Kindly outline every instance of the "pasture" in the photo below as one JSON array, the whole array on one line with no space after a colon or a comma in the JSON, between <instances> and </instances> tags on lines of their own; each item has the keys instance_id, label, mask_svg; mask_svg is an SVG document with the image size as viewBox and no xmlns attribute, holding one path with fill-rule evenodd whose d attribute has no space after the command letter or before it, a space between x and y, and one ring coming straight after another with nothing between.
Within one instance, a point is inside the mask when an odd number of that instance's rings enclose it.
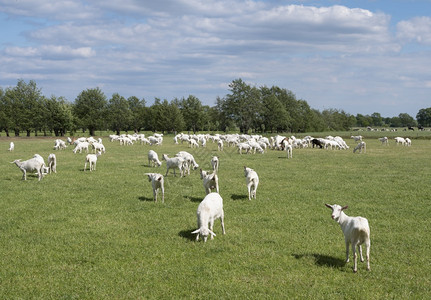
<instances>
[{"instance_id":1,"label":"pasture","mask_svg":"<svg viewBox=\"0 0 431 300\"><path fill-rule=\"evenodd\" d=\"M172 136L166 136L162 146L135 145L122 146L103 137L107 152L98 158L96 172L84 172L85 154L73 154L71 145L63 151L53 151L54 138L0 138L0 299L164 299L187 298L232 299L236 298L273 299L285 298L294 299L423 299L431 297L431 262L430 258L431 192L431 140L414 139L411 147L396 146L392 138L388 146L382 146L377 137L367 139L367 154L353 154L354 140L344 138L351 149L345 150L293 149L293 159L287 159L285 152L270 150L264 154L239 155L234 148L225 147L223 152L217 152L217 145L209 142L206 148L191 149L185 144L174 145ZM226 235L221 235L220 220L215 221L214 232L218 235L212 240L195 242L196 208L205 195L198 169L183 179L170 173L165 179L165 203L153 202L151 184L143 173L148 172L166 173L166 162L159 168L148 167L147 153L149 149L172 156L182 150L190 152L203 170L209 170L211 156L218 155L220 160L219 184L224 203ZM365 263L358 263L358 273L352 273L352 261L346 264L344 238L339 225L333 220L325 203L347 205L346 215L367 217L371 230L371 272L367 272ZM10 161L31 158L37 152L47 160L49 152L57 155L57 174L46 175L40 182L31 174L26 182L21 180L22 172ZM242 166L252 167L259 174L260 182L256 200L249 201ZM15 141L15 150L8 153L9 141Z\"/></svg>"}]
</instances>

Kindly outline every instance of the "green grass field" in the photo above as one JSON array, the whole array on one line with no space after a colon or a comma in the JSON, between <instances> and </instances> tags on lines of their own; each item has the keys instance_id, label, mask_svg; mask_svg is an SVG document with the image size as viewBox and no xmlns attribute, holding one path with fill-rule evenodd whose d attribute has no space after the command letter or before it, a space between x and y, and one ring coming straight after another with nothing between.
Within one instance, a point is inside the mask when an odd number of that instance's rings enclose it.
<instances>
[{"instance_id":1,"label":"green grass field","mask_svg":"<svg viewBox=\"0 0 431 300\"><path fill-rule=\"evenodd\" d=\"M217 152L216 144L208 143L207 148L191 149L184 145L174 145L172 136L166 136L162 147L153 147L142 145L124 146L104 140L107 152L99 158L96 172L83 172L85 154L73 154L71 145L64 151L53 151L54 138L6 138L0 137L0 299L177 299L181 298L238 299L429 299L431 295L431 239L429 235L431 223L431 168L430 157L431 141L427 139L414 139L411 147L396 146L392 139L386 148L375 137L367 139L367 154L352 154L353 139L345 139L352 149L346 150L294 149L293 159L286 159L285 152L270 150L262 155L238 155L234 148L225 147L224 153ZM219 219L215 224L216 237L206 243L196 242L190 232L196 229L196 210L205 193L197 170L185 178L174 177L171 172L165 179L165 203L153 203L151 185L143 173L155 171L166 174L165 161L160 169L148 167L147 154L149 149L172 156L182 150L191 152L201 167L209 171L211 155L220 155L220 193L224 200L226 235L222 235ZM371 272L367 272L365 263L359 263L357 274L352 273L353 263L344 264L345 251L344 238L340 227L332 218L324 203L349 205L346 215L368 217L371 229ZM22 172L10 161L30 158L37 152L46 159L50 152L57 155L57 174L47 175L40 183L33 174L26 182L21 180ZM248 201L243 168L244 164L256 170L261 178L256 200ZM10 140L15 142L15 152L7 152Z\"/></svg>"}]
</instances>

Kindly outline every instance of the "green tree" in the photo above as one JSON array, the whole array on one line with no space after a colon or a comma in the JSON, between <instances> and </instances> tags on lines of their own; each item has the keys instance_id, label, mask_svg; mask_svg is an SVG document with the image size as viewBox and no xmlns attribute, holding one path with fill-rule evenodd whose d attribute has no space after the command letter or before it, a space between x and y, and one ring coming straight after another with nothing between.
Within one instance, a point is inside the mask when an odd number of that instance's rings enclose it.
<instances>
[{"instance_id":1,"label":"green tree","mask_svg":"<svg viewBox=\"0 0 431 300\"><path fill-rule=\"evenodd\" d=\"M402 127L405 127L416 126L417 124L413 117L406 113L400 113L398 116Z\"/></svg>"},{"instance_id":2,"label":"green tree","mask_svg":"<svg viewBox=\"0 0 431 300\"><path fill-rule=\"evenodd\" d=\"M278 99L275 94L271 93L265 93L262 98L262 106L263 106L261 114L264 127L265 131L270 131L271 133L275 130L278 132L287 128L287 113L284 106Z\"/></svg>"},{"instance_id":3,"label":"green tree","mask_svg":"<svg viewBox=\"0 0 431 300\"><path fill-rule=\"evenodd\" d=\"M66 99L62 97L58 98L52 95L50 99L45 99L44 104L47 112L46 119L46 128L51 131L54 131L55 136L64 136L67 130L72 130L73 126L73 121L72 106Z\"/></svg>"},{"instance_id":4,"label":"green tree","mask_svg":"<svg viewBox=\"0 0 431 300\"><path fill-rule=\"evenodd\" d=\"M136 97L132 96L127 99L127 100L129 104L129 108L132 114L130 123L132 127L135 132L139 132L142 128L148 128L148 114L149 110L146 106L146 102L144 99L140 100Z\"/></svg>"},{"instance_id":5,"label":"green tree","mask_svg":"<svg viewBox=\"0 0 431 300\"><path fill-rule=\"evenodd\" d=\"M179 103L179 107L183 116L185 123L186 130L190 130L195 133L200 130L202 130L203 125L204 121L204 112L202 104L200 100L196 97L192 95L188 95L190 96L186 99L183 98Z\"/></svg>"},{"instance_id":6,"label":"green tree","mask_svg":"<svg viewBox=\"0 0 431 300\"><path fill-rule=\"evenodd\" d=\"M416 116L417 121L419 125L429 127L431 126L431 106L430 108L426 108L420 109Z\"/></svg>"},{"instance_id":7,"label":"green tree","mask_svg":"<svg viewBox=\"0 0 431 300\"><path fill-rule=\"evenodd\" d=\"M75 100L73 111L78 120L79 126L84 130L88 129L91 136L95 136L95 130L100 129L104 129L104 118L107 102L106 97L103 93L98 87L94 89L88 89L81 92Z\"/></svg>"},{"instance_id":8,"label":"green tree","mask_svg":"<svg viewBox=\"0 0 431 300\"><path fill-rule=\"evenodd\" d=\"M261 110L261 96L260 92L256 87L252 87L248 85L240 79L235 79L229 86L231 94L226 95L225 102L225 108L228 116L233 120L240 129L241 133L247 133L251 129L253 125L256 125L256 121L258 117Z\"/></svg>"},{"instance_id":9,"label":"green tree","mask_svg":"<svg viewBox=\"0 0 431 300\"><path fill-rule=\"evenodd\" d=\"M109 129L116 132L117 135L119 135L121 130L128 130L131 123L132 117L132 113L129 107L129 102L125 98L121 96L117 93L114 93L109 101L107 105L107 110L106 115Z\"/></svg>"}]
</instances>

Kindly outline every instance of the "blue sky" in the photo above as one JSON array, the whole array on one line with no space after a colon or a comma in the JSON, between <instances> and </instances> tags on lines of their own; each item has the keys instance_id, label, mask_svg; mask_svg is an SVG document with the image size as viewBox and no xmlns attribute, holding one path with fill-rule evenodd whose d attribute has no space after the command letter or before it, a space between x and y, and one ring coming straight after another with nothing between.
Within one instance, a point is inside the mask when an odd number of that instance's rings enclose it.
<instances>
[{"instance_id":1,"label":"blue sky","mask_svg":"<svg viewBox=\"0 0 431 300\"><path fill-rule=\"evenodd\" d=\"M73 102L79 93L85 89L99 87L109 99L114 92L126 97L137 96L151 105L156 97L169 100L195 95L205 104L213 106L217 97L223 97L229 93L228 84L239 77L252 86L277 86L292 91L298 99L306 100L314 109L339 109L351 114L371 114L378 111L385 118L407 113L414 117L421 108L431 107L431 0L310 1L200 0L116 1L88 0L0 0L0 88L14 87L19 79L34 80L45 96L62 96Z\"/></svg>"}]
</instances>

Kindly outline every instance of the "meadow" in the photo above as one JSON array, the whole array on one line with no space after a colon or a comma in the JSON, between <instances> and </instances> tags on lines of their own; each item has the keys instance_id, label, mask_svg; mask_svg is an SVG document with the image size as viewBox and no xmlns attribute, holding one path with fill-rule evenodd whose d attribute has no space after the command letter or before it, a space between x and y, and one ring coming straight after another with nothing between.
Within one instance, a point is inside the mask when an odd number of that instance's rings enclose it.
<instances>
[{"instance_id":1,"label":"meadow","mask_svg":"<svg viewBox=\"0 0 431 300\"><path fill-rule=\"evenodd\" d=\"M191 149L185 144L174 145L171 135L166 136L162 146L135 145L122 146L103 137L107 152L99 158L96 172L83 172L85 154L73 154L71 145L64 151L53 151L55 137L43 138L0 138L0 299L325 299L429 299L431 295L431 239L428 234L431 223L431 167L430 158L431 140L424 138L413 139L411 147L396 146L392 139L389 146L382 146L375 136L366 137L367 150L366 154L353 154L354 141L345 132L345 140L351 148L346 150L294 149L292 159L287 159L285 152L270 150L264 154L239 155L233 147L218 153L216 144L209 142L206 148ZM220 193L224 200L226 235L221 235L220 220L215 221L214 230L217 236L212 240L196 242L191 232L196 229L196 208L205 195L198 169L183 179L170 173L165 179L165 203L153 202L151 186L144 172L166 173L165 161L161 168L150 168L146 157L149 149L172 156L182 150L191 152L202 169L210 170L210 157L218 154L220 161L219 179ZM367 273L365 263L358 263L358 273L352 273L353 262L345 263L344 237L339 225L333 220L325 203L347 205L346 215L367 217L371 230L371 271ZM25 181L21 181L22 173L11 161L30 158L37 152L46 159L50 152L57 155L57 173L45 176L39 183L33 174ZM249 201L242 166L249 166L258 172L260 179L256 200ZM15 152L7 152L10 140L15 142Z\"/></svg>"}]
</instances>

